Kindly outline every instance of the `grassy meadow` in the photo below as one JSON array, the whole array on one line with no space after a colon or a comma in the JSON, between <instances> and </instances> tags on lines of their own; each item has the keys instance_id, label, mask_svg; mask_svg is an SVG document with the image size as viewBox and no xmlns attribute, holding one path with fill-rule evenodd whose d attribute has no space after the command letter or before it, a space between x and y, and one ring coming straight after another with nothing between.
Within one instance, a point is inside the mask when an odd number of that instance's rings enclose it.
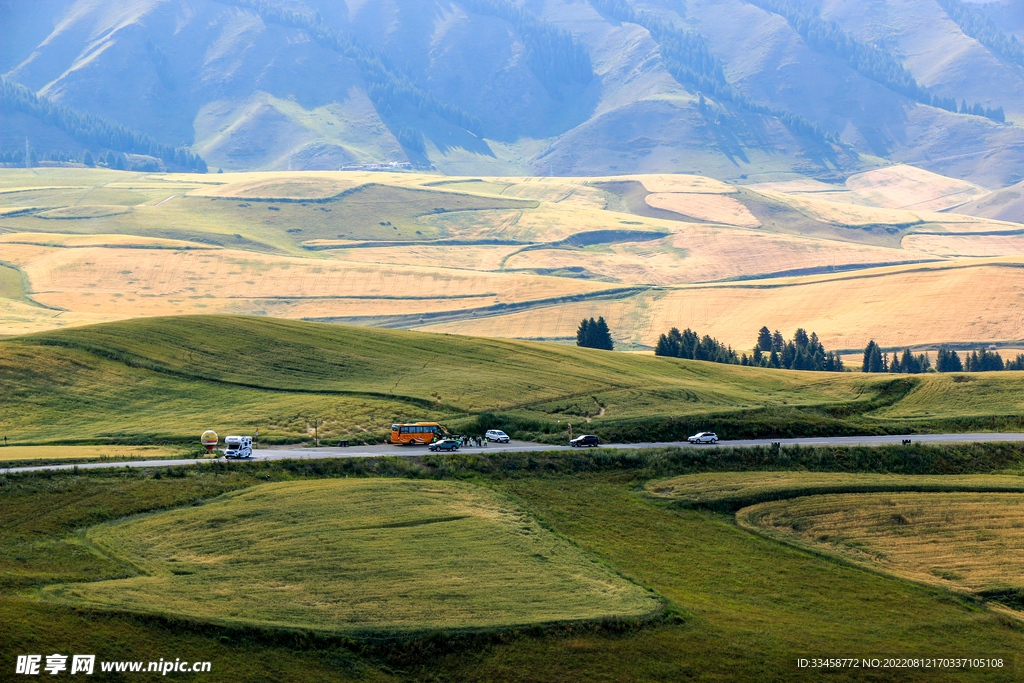
<instances>
[{"instance_id":1,"label":"grassy meadow","mask_svg":"<svg viewBox=\"0 0 1024 683\"><path fill-rule=\"evenodd\" d=\"M250 463L150 471L0 475L0 561L5 569L0 587L0 647L7 658L24 652L89 651L107 659L157 658L168 654L213 662L216 671L240 681L386 680L391 681L738 680L821 681L822 670L798 668L799 657L948 657L951 649L963 656L1002 658L1002 668L907 669L867 672L884 681L1007 681L1019 676L1024 629L999 603L854 567L744 530L729 512L676 508L648 492L700 465L678 450L429 457L416 464L392 459ZM631 586L644 601L667 604L660 617L460 630L466 604L483 614L506 598L507 583L573 566L604 585L597 602L608 601L610 586ZM338 610L350 616L355 608L396 618L395 624L379 622L354 637L270 625L270 615L323 624L323 614ZM442 599L452 616L426 633L404 632L403 605ZM498 576L498 590L477 591L454 571L441 576L447 592L419 577L449 563L461 563L480 577ZM804 449L787 476L816 485L813 462L826 463L825 451ZM1024 460L1019 448L1007 446L993 451L1003 473L1019 472ZM418 589L380 594L391 584L379 580L419 553L424 553L397 582ZM951 455L943 446L920 451L932 471L946 471ZM360 591L381 600L347 605L323 598ZM246 612L247 589L263 596L269 611ZM995 507L991 518L976 523L997 529L1014 511ZM832 680L865 680L863 670L830 670ZM544 612L562 600L586 602L559 590L540 606ZM945 546L969 558L971 546L956 537ZM200 601L186 601L191 592L218 574ZM974 473L982 463L981 451L961 462ZM49 598L95 600L93 606L56 603ZM750 486L777 473L748 472ZM463 523L461 532L437 534L438 527ZM460 552L430 550L438 543L458 546ZM350 579L318 583L337 570ZM539 605L521 601L511 608L521 613ZM496 575L487 574L497 557L503 561ZM346 628L367 628L368 622L349 621ZM356 548L353 539L365 539L373 548ZM761 467L785 468L777 459Z\"/></svg>"},{"instance_id":2,"label":"grassy meadow","mask_svg":"<svg viewBox=\"0 0 1024 683\"><path fill-rule=\"evenodd\" d=\"M610 441L675 441L704 428L729 438L807 436L1018 429L1023 379L1019 374L898 376L780 371L602 351L548 343L479 338L238 316L185 316L141 319L39 333L0 340L0 375L5 388L1 429L13 445L192 443L208 427L224 434L260 432L264 444L343 439L356 443L384 441L394 421L439 421L458 433L477 433L497 426L521 438L564 444L570 424Z\"/></svg>"},{"instance_id":3,"label":"grassy meadow","mask_svg":"<svg viewBox=\"0 0 1024 683\"><path fill-rule=\"evenodd\" d=\"M658 600L591 559L489 490L461 483L352 479L262 485L226 495L202 505L93 527L84 540L117 561L139 570L139 577L55 587L43 591L42 599L74 604L176 614L223 623L264 625L352 633L370 633L517 626L539 623L653 615L662 609Z\"/></svg>"},{"instance_id":4,"label":"grassy meadow","mask_svg":"<svg viewBox=\"0 0 1024 683\"><path fill-rule=\"evenodd\" d=\"M5 387L1 429L13 445L194 443L199 433L211 427L220 433L251 433L258 429L265 444L339 439L360 443L385 441L393 421L439 421L458 433L477 433L498 426L520 437L563 444L570 424L612 441L675 441L701 429L712 429L729 438L1019 429L1020 373L995 373L978 380L966 375L905 377L779 371L593 350L563 345L232 316L183 316L143 319L39 333L0 340L0 375Z\"/></svg>"}]
</instances>

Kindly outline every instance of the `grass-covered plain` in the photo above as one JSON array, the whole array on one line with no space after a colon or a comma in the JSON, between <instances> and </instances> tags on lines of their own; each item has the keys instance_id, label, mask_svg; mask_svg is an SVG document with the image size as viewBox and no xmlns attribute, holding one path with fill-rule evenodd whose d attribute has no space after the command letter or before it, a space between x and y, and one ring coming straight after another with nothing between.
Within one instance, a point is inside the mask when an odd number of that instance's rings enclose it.
<instances>
[{"instance_id":1,"label":"grass-covered plain","mask_svg":"<svg viewBox=\"0 0 1024 683\"><path fill-rule=\"evenodd\" d=\"M137 578L54 587L43 592L43 598L76 604L185 615L200 619L358 633L515 626L539 623L653 615L662 609L656 598L597 563L489 490L463 483L350 479L265 485L226 495L203 505L95 527L85 535L89 543L141 573Z\"/></svg>"},{"instance_id":2,"label":"grass-covered plain","mask_svg":"<svg viewBox=\"0 0 1024 683\"><path fill-rule=\"evenodd\" d=\"M479 433L494 427L509 429L516 435L560 444L567 437L567 424L619 441L672 441L702 429L714 429L727 438L915 432L971 429L1017 430L1024 377L1017 373L995 373L972 382L936 375L909 377L780 371L594 350L549 343L491 339L247 317L185 316L141 319L40 333L0 340L0 377L5 385L3 427L12 444L193 442L208 427L222 433L252 433L258 428L265 443L308 441L317 433L323 440L382 441L395 421L437 420L459 433ZM903 401L912 401L912 409L900 412Z\"/></svg>"},{"instance_id":3,"label":"grass-covered plain","mask_svg":"<svg viewBox=\"0 0 1024 683\"><path fill-rule=\"evenodd\" d=\"M1024 640L1018 621L981 600L861 570L742 531L728 514L672 508L643 491L644 484L704 467L680 451L590 452L567 454L492 454L474 458L440 455L410 464L387 459L250 463L164 470L0 475L0 609L0 652L7 658L26 652L88 651L106 659L157 659L168 655L213 662L218 672L235 680L335 681L340 680L561 682L566 680L651 681L820 681L821 669L799 669L796 659L821 652L848 657L947 657L951 648L970 656L1003 658L1003 668L900 669L897 681L1013 681ZM117 610L72 607L26 598L32 590L53 591L66 584L128 579L135 571L90 550L84 529L128 528L172 513L222 525L216 516L201 513L225 501L287 486L328 486L333 483L408 486L407 477L428 488L465 477L510 496L529 518L564 535L581 551L649 588L669 602L665 618L647 621L595 622L552 628L497 628L466 637L445 629L414 637L336 638L313 632ZM802 449L800 459L787 461L796 468L857 462L837 449ZM924 471L948 471L950 454L946 447L925 447L918 454ZM1013 446L989 446L1002 471L1019 471L1024 456ZM960 459L957 471L990 472L982 445ZM864 670L833 669L830 680L864 680ZM163 542L159 537L126 539L128 544L154 546ZM164 567L177 565L156 552L146 559Z\"/></svg>"}]
</instances>

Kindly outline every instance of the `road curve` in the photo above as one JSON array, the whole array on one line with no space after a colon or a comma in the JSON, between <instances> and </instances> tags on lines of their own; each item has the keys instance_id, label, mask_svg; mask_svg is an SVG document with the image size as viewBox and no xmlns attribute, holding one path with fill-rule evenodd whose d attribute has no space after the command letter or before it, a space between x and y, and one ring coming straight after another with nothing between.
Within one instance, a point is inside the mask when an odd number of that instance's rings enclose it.
<instances>
[{"instance_id":1,"label":"road curve","mask_svg":"<svg viewBox=\"0 0 1024 683\"><path fill-rule=\"evenodd\" d=\"M1024 442L1024 433L973 433L969 434L901 435L719 441L717 445L696 445L685 442L651 442L627 444L603 444L601 448L626 449L667 447L702 448L769 446L776 442L782 445L819 446L875 446L889 444L901 444L905 439L915 443L930 443ZM288 449L256 449L250 461L266 461L290 459L357 458L391 456L406 457L422 456L428 453L425 446L411 446L374 445L372 446L302 448ZM91 469L129 467L165 467L223 462L224 458L147 460L73 464L58 464L38 466L3 468L2 473L13 473L46 470ZM571 451L570 446L559 446L517 441L506 444L493 444L483 447L466 447L459 450L464 453L499 453L518 452Z\"/></svg>"}]
</instances>

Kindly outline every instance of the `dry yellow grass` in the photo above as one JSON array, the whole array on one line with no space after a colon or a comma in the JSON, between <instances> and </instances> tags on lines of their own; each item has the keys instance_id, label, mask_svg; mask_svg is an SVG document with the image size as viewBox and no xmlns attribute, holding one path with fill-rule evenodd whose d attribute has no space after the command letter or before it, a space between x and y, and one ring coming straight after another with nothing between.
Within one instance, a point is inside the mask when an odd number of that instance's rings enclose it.
<instances>
[{"instance_id":1,"label":"dry yellow grass","mask_svg":"<svg viewBox=\"0 0 1024 683\"><path fill-rule=\"evenodd\" d=\"M184 449L178 447L102 445L104 446L11 446L0 449L0 462L11 462L35 460L58 460L145 459L175 455ZM59 438L59 433L53 436Z\"/></svg>"},{"instance_id":2,"label":"dry yellow grass","mask_svg":"<svg viewBox=\"0 0 1024 683\"><path fill-rule=\"evenodd\" d=\"M410 245L408 246L338 249L328 252L331 256L345 261L397 265L440 264L445 263L451 264L461 270L499 271L503 259L511 253L518 251L522 247L494 245L485 246L463 245L434 246L428 245Z\"/></svg>"},{"instance_id":3,"label":"dry yellow grass","mask_svg":"<svg viewBox=\"0 0 1024 683\"><path fill-rule=\"evenodd\" d=\"M738 524L780 539L826 550L855 561L914 581L968 591L996 590L1001 591L1024 587L1024 495L1004 493L889 493L885 494L849 494L813 496L752 506L737 513Z\"/></svg>"},{"instance_id":4,"label":"dry yellow grass","mask_svg":"<svg viewBox=\"0 0 1024 683\"><path fill-rule=\"evenodd\" d=\"M846 181L846 186L852 195L861 202L874 206L896 209L942 211L974 200L988 194L988 190L976 184L943 176L908 165L898 165L855 174Z\"/></svg>"},{"instance_id":5,"label":"dry yellow grass","mask_svg":"<svg viewBox=\"0 0 1024 683\"><path fill-rule=\"evenodd\" d=\"M1024 235L1006 234L964 235L912 234L905 237L901 243L904 248L928 253L942 257L976 257L1001 256L1024 256Z\"/></svg>"},{"instance_id":6,"label":"dry yellow grass","mask_svg":"<svg viewBox=\"0 0 1024 683\"><path fill-rule=\"evenodd\" d=\"M657 175L642 175L611 178L607 180L639 180L650 193L671 193L730 194L736 192L735 188L723 182L708 177L689 175L665 174Z\"/></svg>"},{"instance_id":7,"label":"dry yellow grass","mask_svg":"<svg viewBox=\"0 0 1024 683\"><path fill-rule=\"evenodd\" d=\"M741 203L732 197L711 194L655 193L647 196L645 200L649 206L704 220L743 227L754 228L761 227L761 222Z\"/></svg>"},{"instance_id":8,"label":"dry yellow grass","mask_svg":"<svg viewBox=\"0 0 1024 683\"><path fill-rule=\"evenodd\" d=\"M492 187L503 187L497 194L501 196L540 201L592 209L604 209L607 203L604 193L597 189L578 182L567 182L561 179L523 179L497 178L491 179ZM475 183L459 186L459 191L476 191Z\"/></svg>"},{"instance_id":9,"label":"dry yellow grass","mask_svg":"<svg viewBox=\"0 0 1024 683\"><path fill-rule=\"evenodd\" d=\"M935 487L947 490L974 491L981 492L999 490L1024 493L1024 477L1013 475L904 475L869 473L776 471L772 472L709 472L681 476L649 482L643 489L652 496L695 504L706 504L724 500L764 500L770 496L788 495L793 498L801 495L854 493L857 489L890 487L893 492L915 488Z\"/></svg>"},{"instance_id":10,"label":"dry yellow grass","mask_svg":"<svg viewBox=\"0 0 1024 683\"><path fill-rule=\"evenodd\" d=\"M44 308L22 302L0 297L0 319L2 323L0 327L0 336L17 335L58 328L112 320L118 318L101 315L72 313Z\"/></svg>"},{"instance_id":11,"label":"dry yellow grass","mask_svg":"<svg viewBox=\"0 0 1024 683\"><path fill-rule=\"evenodd\" d=\"M11 243L4 248L5 258L23 270L32 282L32 299L51 307L113 319L179 313L255 313L297 318L397 315L456 310L592 292L609 287L605 283L521 274L489 273L450 268L418 266L395 267L326 259L314 260L223 249L196 250L134 249L88 247L69 249Z\"/></svg>"},{"instance_id":12,"label":"dry yellow grass","mask_svg":"<svg viewBox=\"0 0 1024 683\"><path fill-rule=\"evenodd\" d=\"M1024 338L1024 323L1015 304L1024 285L1024 270L1014 263L989 260L973 264L883 268L855 273L759 281L752 283L664 288L614 301L579 302L502 316L475 319L454 325L429 325L418 329L484 336L553 338L572 337L581 318L604 316L618 341L654 346L658 336L672 327L691 328L744 350L752 347L757 330L762 324L782 331L788 337L798 326L817 333L828 349L862 349L871 338L883 346L895 346L1019 339Z\"/></svg>"},{"instance_id":13,"label":"dry yellow grass","mask_svg":"<svg viewBox=\"0 0 1024 683\"><path fill-rule=\"evenodd\" d=\"M107 234L85 235L53 233L9 233L0 235L0 244L24 244L41 246L80 247L109 247L124 248L128 247L145 248L189 248L216 249L220 248L187 241L117 234Z\"/></svg>"},{"instance_id":14,"label":"dry yellow grass","mask_svg":"<svg viewBox=\"0 0 1024 683\"><path fill-rule=\"evenodd\" d=\"M359 183L337 178L318 176L304 176L295 177L283 177L261 178L230 183L214 187L206 187L189 193L195 196L203 196L250 199L323 199L335 196L346 190L358 187Z\"/></svg>"},{"instance_id":15,"label":"dry yellow grass","mask_svg":"<svg viewBox=\"0 0 1024 683\"><path fill-rule=\"evenodd\" d=\"M832 202L892 209L903 209L917 211L943 211L979 198L989 193L987 189L972 183L943 176L908 165L896 165L854 175L847 179L845 185L833 185L810 179L800 179L750 184L748 188L758 191L791 194L811 194L816 198Z\"/></svg>"},{"instance_id":16,"label":"dry yellow grass","mask_svg":"<svg viewBox=\"0 0 1024 683\"><path fill-rule=\"evenodd\" d=\"M614 243L600 249L590 249L582 256L580 252L557 249L533 250L514 255L506 261L506 268L565 268L584 265L588 271L626 283L670 285L717 281L754 275L851 264L887 263L931 258L926 253L851 243L839 243L771 233L686 224L675 227L675 235L659 240Z\"/></svg>"},{"instance_id":17,"label":"dry yellow grass","mask_svg":"<svg viewBox=\"0 0 1024 683\"><path fill-rule=\"evenodd\" d=\"M917 212L896 209L882 208L829 201L811 195L793 195L770 191L761 191L764 196L787 205L812 219L836 225L854 227L884 224L900 226L914 225L924 222L928 219Z\"/></svg>"}]
</instances>

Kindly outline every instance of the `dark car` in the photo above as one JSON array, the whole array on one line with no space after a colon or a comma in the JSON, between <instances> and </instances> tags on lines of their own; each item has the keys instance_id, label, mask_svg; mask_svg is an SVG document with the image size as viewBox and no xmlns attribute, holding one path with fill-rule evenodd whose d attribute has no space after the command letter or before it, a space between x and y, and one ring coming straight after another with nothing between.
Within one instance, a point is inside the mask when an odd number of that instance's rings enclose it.
<instances>
[{"instance_id":1,"label":"dark car","mask_svg":"<svg viewBox=\"0 0 1024 683\"><path fill-rule=\"evenodd\" d=\"M570 446L575 447L596 447L600 445L600 439L595 435L582 435L570 440Z\"/></svg>"},{"instance_id":2,"label":"dark car","mask_svg":"<svg viewBox=\"0 0 1024 683\"><path fill-rule=\"evenodd\" d=\"M460 444L457 440L451 439L443 439L445 440L438 441L429 445L429 450L434 451L454 451L459 449Z\"/></svg>"}]
</instances>

